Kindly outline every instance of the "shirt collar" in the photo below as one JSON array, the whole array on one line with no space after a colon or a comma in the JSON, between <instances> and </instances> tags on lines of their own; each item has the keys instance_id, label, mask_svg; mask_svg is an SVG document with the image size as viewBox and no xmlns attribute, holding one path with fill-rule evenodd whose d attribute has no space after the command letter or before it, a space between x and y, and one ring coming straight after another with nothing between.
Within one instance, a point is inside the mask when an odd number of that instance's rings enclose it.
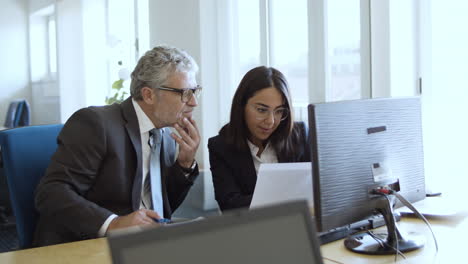
<instances>
[{"instance_id":1,"label":"shirt collar","mask_svg":"<svg viewBox=\"0 0 468 264\"><path fill-rule=\"evenodd\" d=\"M257 156L256 155L258 152L259 148L249 140L247 138L247 143L253 156ZM270 151L270 142L268 142L265 147L262 153L263 156L263 153Z\"/></svg>"},{"instance_id":2,"label":"shirt collar","mask_svg":"<svg viewBox=\"0 0 468 264\"><path fill-rule=\"evenodd\" d=\"M148 132L154 128L155 128L154 124L152 122L142 109L136 100L132 98L132 102L136 113L141 134Z\"/></svg>"}]
</instances>

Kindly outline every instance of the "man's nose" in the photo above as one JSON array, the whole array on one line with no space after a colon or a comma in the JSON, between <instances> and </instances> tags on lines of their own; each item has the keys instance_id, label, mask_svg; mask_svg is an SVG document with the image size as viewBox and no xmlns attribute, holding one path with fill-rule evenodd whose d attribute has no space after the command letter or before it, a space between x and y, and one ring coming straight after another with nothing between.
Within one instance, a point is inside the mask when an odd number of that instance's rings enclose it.
<instances>
[{"instance_id":1,"label":"man's nose","mask_svg":"<svg viewBox=\"0 0 468 264\"><path fill-rule=\"evenodd\" d=\"M194 94L191 95L193 96L191 96L189 101L186 103L190 106L195 107L198 105L198 100Z\"/></svg>"}]
</instances>

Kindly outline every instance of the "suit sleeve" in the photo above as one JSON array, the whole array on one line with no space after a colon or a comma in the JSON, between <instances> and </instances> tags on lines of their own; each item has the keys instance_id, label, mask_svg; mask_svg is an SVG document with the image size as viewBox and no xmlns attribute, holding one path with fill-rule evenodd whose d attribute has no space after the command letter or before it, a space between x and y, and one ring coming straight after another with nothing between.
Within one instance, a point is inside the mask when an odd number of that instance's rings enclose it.
<instances>
[{"instance_id":1,"label":"suit sleeve","mask_svg":"<svg viewBox=\"0 0 468 264\"><path fill-rule=\"evenodd\" d=\"M198 164L195 168L188 176L179 165L176 160L170 169L168 180L168 186L167 188L168 198L171 210L171 214L173 212L181 205L198 175L199 173Z\"/></svg>"},{"instance_id":2,"label":"suit sleeve","mask_svg":"<svg viewBox=\"0 0 468 264\"><path fill-rule=\"evenodd\" d=\"M56 153L52 156L51 161L45 175L41 180L36 190L35 205L40 214L52 216L59 225L80 237L96 237L98 230L112 212L84 198L87 192L92 187L99 172L99 167L106 154L106 134L103 122L92 109L86 108L75 113L64 126L57 139L58 145Z\"/></svg>"},{"instance_id":3,"label":"suit sleeve","mask_svg":"<svg viewBox=\"0 0 468 264\"><path fill-rule=\"evenodd\" d=\"M223 149L210 138L208 146L209 150L209 155L213 184L215 193L215 197L221 210L224 211L237 208L248 207L250 204L252 199L252 195L243 193L235 178L234 171L235 171L227 160L225 152Z\"/></svg>"}]
</instances>

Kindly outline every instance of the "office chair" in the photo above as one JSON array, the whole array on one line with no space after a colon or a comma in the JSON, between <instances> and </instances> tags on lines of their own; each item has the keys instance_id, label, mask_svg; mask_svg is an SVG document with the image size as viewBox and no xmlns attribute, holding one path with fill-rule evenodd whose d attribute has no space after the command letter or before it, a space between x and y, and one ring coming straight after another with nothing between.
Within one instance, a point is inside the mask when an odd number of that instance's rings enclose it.
<instances>
[{"instance_id":1,"label":"office chair","mask_svg":"<svg viewBox=\"0 0 468 264\"><path fill-rule=\"evenodd\" d=\"M32 126L23 127L0 131L0 142L3 165L10 193L11 206L15 217L20 249L31 247L33 237L36 225L38 215L34 205L34 195L35 189L40 179L45 173L51 158L57 147L57 142L56 138L63 126L62 124L56 124L52 125Z\"/></svg>"},{"instance_id":2,"label":"office chair","mask_svg":"<svg viewBox=\"0 0 468 264\"><path fill-rule=\"evenodd\" d=\"M20 100L15 100L10 103L7 113L4 125L5 128L13 128L23 126L29 126L30 124L30 109L29 105L27 101L23 99L18 99Z\"/></svg>"}]
</instances>

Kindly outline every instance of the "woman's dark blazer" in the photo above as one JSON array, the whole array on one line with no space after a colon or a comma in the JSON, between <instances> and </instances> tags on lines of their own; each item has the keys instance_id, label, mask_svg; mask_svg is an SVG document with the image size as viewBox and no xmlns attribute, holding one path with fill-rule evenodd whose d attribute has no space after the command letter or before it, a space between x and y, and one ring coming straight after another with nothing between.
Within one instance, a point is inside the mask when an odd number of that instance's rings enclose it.
<instances>
[{"instance_id":1,"label":"woman's dark blazer","mask_svg":"<svg viewBox=\"0 0 468 264\"><path fill-rule=\"evenodd\" d=\"M226 210L250 206L257 179L254 163L250 150L240 151L231 146L226 143L225 139L222 135L218 135L209 139L208 145L211 170L215 194L215 197L221 210ZM311 160L310 155L310 145L309 141L308 130L303 122L296 122L294 126L294 131L292 135L293 144L296 150L294 154L288 156L283 153L277 153L279 163L292 162L306 162Z\"/></svg>"}]
</instances>

